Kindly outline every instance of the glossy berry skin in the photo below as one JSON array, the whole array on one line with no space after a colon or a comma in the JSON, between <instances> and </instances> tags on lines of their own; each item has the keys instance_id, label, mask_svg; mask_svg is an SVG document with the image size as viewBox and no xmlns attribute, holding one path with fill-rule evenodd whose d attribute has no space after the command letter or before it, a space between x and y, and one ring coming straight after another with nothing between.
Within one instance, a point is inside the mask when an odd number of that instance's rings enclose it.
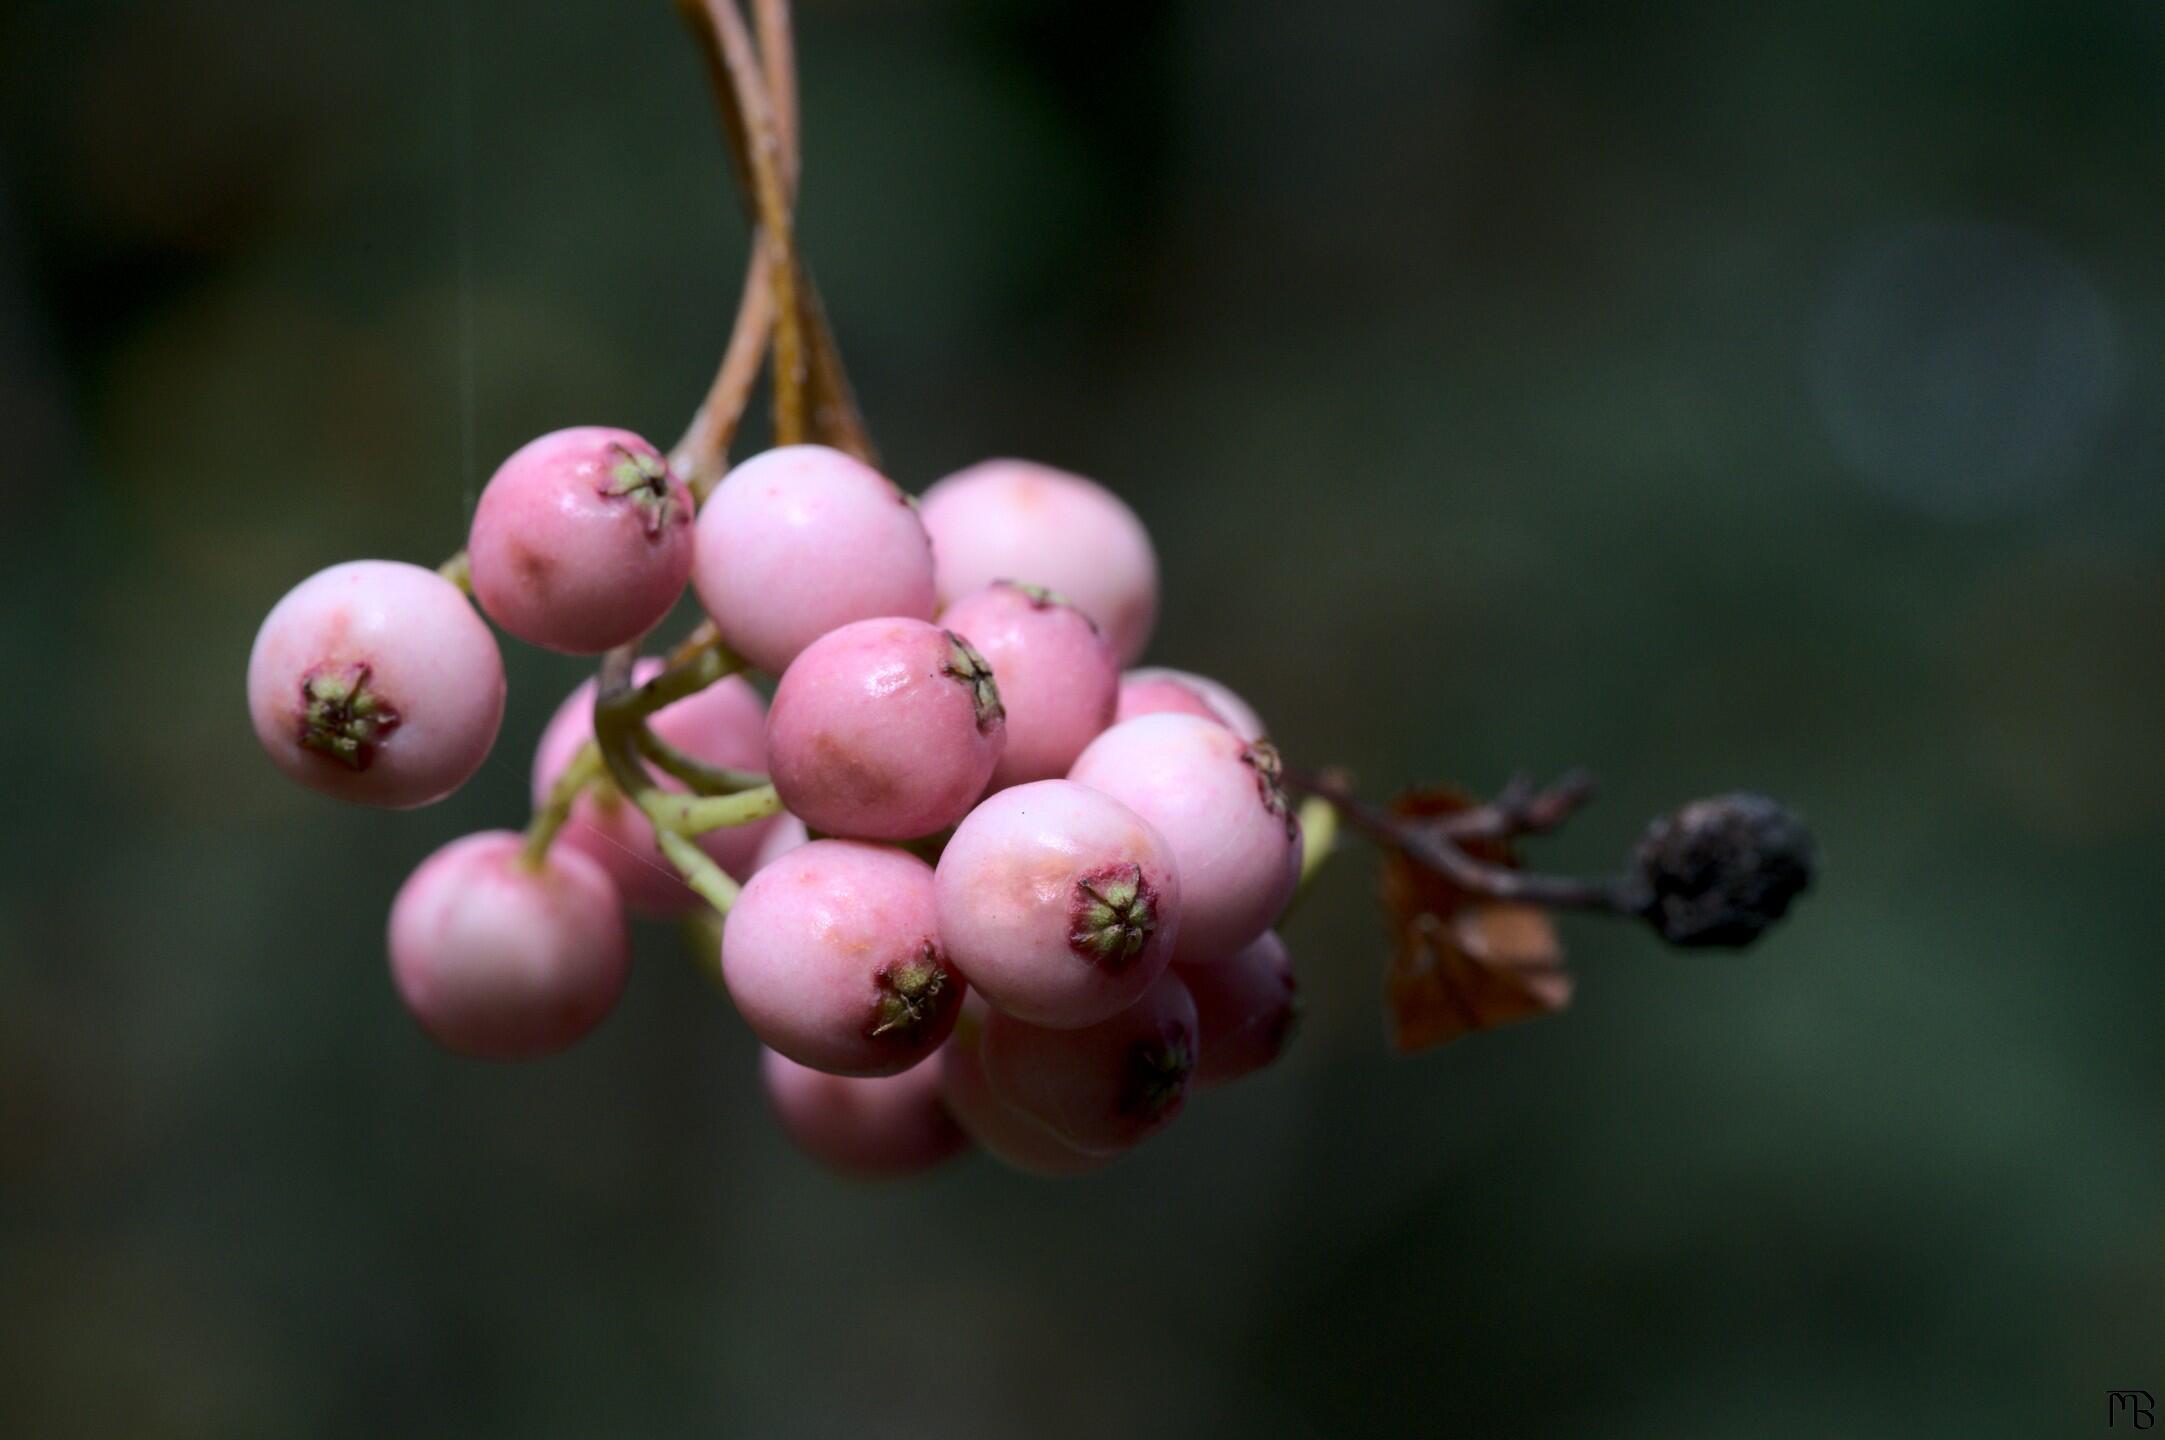
<instances>
[{"instance_id":1,"label":"glossy berry skin","mask_svg":"<svg viewBox=\"0 0 2165 1440\"><path fill-rule=\"evenodd\" d=\"M937 481L923 496L922 519L933 543L940 603L949 604L995 580L1008 579L1058 592L1098 624L1122 664L1132 663L1144 650L1155 622L1158 597L1157 558L1147 532L1134 512L1110 491L1080 476L1023 460L995 458Z\"/></svg>"},{"instance_id":2,"label":"glossy berry skin","mask_svg":"<svg viewBox=\"0 0 2165 1440\"><path fill-rule=\"evenodd\" d=\"M1090 745L1070 773L1071 780L1113 796L1150 822L1170 847L1181 881L1181 923L1173 963L1201 964L1223 958L1248 943L1276 921L1293 894L1301 861L1301 833L1277 779L1280 761L1268 742L1249 743L1221 725L1189 715L1153 714L1116 725Z\"/></svg>"},{"instance_id":3,"label":"glossy berry skin","mask_svg":"<svg viewBox=\"0 0 2165 1440\"><path fill-rule=\"evenodd\" d=\"M730 471L699 513L693 583L701 603L730 647L767 672L779 675L812 641L850 622L886 616L930 620L935 612L932 553L914 503L887 478L852 457L824 446L800 445L768 450Z\"/></svg>"},{"instance_id":4,"label":"glossy berry skin","mask_svg":"<svg viewBox=\"0 0 2165 1440\"><path fill-rule=\"evenodd\" d=\"M903 1177L929 1170L968 1146L968 1139L947 1111L941 1099L940 1068L936 1056L891 1077L843 1077L802 1066L773 1050L761 1051L761 1079L769 1102L788 1138L813 1158L843 1174L870 1179Z\"/></svg>"},{"instance_id":5,"label":"glossy berry skin","mask_svg":"<svg viewBox=\"0 0 2165 1440\"><path fill-rule=\"evenodd\" d=\"M939 624L969 641L994 671L1006 717L1007 738L991 782L994 788L1063 776L1085 746L1112 723L1119 687L1118 662L1110 646L1087 616L1049 591L1000 580L962 597L942 613Z\"/></svg>"},{"instance_id":6,"label":"glossy berry skin","mask_svg":"<svg viewBox=\"0 0 2165 1440\"><path fill-rule=\"evenodd\" d=\"M1119 685L1115 723L1154 713L1188 714L1223 724L1243 739L1252 741L1264 738L1267 733L1255 711L1228 688L1207 677L1169 668L1144 668L1126 672Z\"/></svg>"},{"instance_id":7,"label":"glossy berry skin","mask_svg":"<svg viewBox=\"0 0 2165 1440\"><path fill-rule=\"evenodd\" d=\"M588 426L551 432L528 443L507 459L488 482L479 501L467 543L473 588L482 610L506 631L534 645L570 654L594 654L638 638L666 615L686 586L693 562L693 500L654 446L627 430Z\"/></svg>"},{"instance_id":8,"label":"glossy berry skin","mask_svg":"<svg viewBox=\"0 0 2165 1440\"><path fill-rule=\"evenodd\" d=\"M252 724L266 752L285 774L316 790L349 802L408 809L438 801L462 785L486 759L501 724L506 682L495 638L458 588L433 571L401 562L366 560L331 566L299 584L274 606L258 632L248 665L247 688Z\"/></svg>"},{"instance_id":9,"label":"glossy berry skin","mask_svg":"<svg viewBox=\"0 0 2165 1440\"><path fill-rule=\"evenodd\" d=\"M1298 1020L1299 994L1287 949L1276 931L1269 931L1217 963L1183 968L1179 973L1196 1005L1200 1029L1200 1054L1193 1081L1199 1088L1222 1084L1271 1065L1282 1052Z\"/></svg>"},{"instance_id":10,"label":"glossy berry skin","mask_svg":"<svg viewBox=\"0 0 2165 1440\"><path fill-rule=\"evenodd\" d=\"M977 1146L1003 1164L1032 1175L1048 1178L1077 1176L1103 1168L1118 1156L1085 1152L1067 1143L1035 1120L1010 1107L992 1091L984 1068L982 1040L992 1011L975 993L968 996L954 1033L931 1063L938 1067L943 1104L960 1128Z\"/></svg>"},{"instance_id":11,"label":"glossy berry skin","mask_svg":"<svg viewBox=\"0 0 2165 1440\"><path fill-rule=\"evenodd\" d=\"M1135 812L1111 797L1063 779L1016 786L991 796L967 816L944 847L936 873L940 933L951 962L994 1007L1044 1027L1074 1028L1095 1024L1136 1002L1170 962L1180 922L1181 884L1164 841Z\"/></svg>"},{"instance_id":12,"label":"glossy berry skin","mask_svg":"<svg viewBox=\"0 0 2165 1440\"><path fill-rule=\"evenodd\" d=\"M770 709L767 728L768 769L784 806L817 832L854 838L898 840L927 835L959 821L986 787L1006 741L1006 725L996 686L981 657L955 635L923 620L887 618L856 622L831 632L807 648L782 676Z\"/></svg>"},{"instance_id":13,"label":"glossy berry skin","mask_svg":"<svg viewBox=\"0 0 2165 1440\"><path fill-rule=\"evenodd\" d=\"M839 1075L887 1075L906 1070L937 1048L952 1029L964 986L945 958L938 934L932 869L916 857L892 848L851 841L819 840L791 851L754 875L729 913L723 932L722 967L724 981L741 1014L764 1044L801 1064Z\"/></svg>"},{"instance_id":14,"label":"glossy berry skin","mask_svg":"<svg viewBox=\"0 0 2165 1440\"><path fill-rule=\"evenodd\" d=\"M1198 1020L1194 1002L1177 973L1168 970L1129 1008L1094 1026L1064 1030L1042 1029L995 1010L987 1024L982 1044L986 1076L993 1093L1014 1109L1044 1125L1069 1146L1094 1154L1112 1154L1130 1147L1169 1123L1183 1107L1198 1053Z\"/></svg>"},{"instance_id":15,"label":"glossy berry skin","mask_svg":"<svg viewBox=\"0 0 2165 1440\"><path fill-rule=\"evenodd\" d=\"M614 885L598 865L577 851L554 847L538 870L526 867L522 857L523 836L506 830L467 835L435 852L409 877L394 900L389 919L389 954L395 984L409 1011L432 1038L455 1053L489 1059L531 1058L562 1050L594 1028L613 1009L625 982L630 957L622 910Z\"/></svg>"},{"instance_id":16,"label":"glossy berry skin","mask_svg":"<svg viewBox=\"0 0 2165 1440\"><path fill-rule=\"evenodd\" d=\"M590 786L575 803L557 842L585 853L609 872L630 908L648 915L682 914L704 904L660 852L647 818L611 786ZM648 722L655 736L699 762L756 772L764 767L765 706L755 689L740 677L730 676L657 712ZM545 801L557 777L591 735L595 685L590 679L572 692L550 720L536 749L531 778L532 799L537 807ZM709 831L696 837L696 843L728 873L739 879L749 875L758 849L776 822L772 819ZM633 677L641 683L664 668L658 659L641 660ZM679 793L686 787L672 777L648 767L659 787Z\"/></svg>"}]
</instances>

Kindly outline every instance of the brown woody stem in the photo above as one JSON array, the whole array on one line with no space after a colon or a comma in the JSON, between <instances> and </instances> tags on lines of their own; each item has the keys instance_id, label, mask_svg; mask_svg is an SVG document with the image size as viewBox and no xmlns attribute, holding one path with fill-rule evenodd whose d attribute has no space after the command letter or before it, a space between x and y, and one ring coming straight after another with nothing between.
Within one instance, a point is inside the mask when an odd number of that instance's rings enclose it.
<instances>
[{"instance_id":1,"label":"brown woody stem","mask_svg":"<svg viewBox=\"0 0 2165 1440\"><path fill-rule=\"evenodd\" d=\"M1513 781L1492 802L1437 819L1398 816L1359 799L1341 773L1313 775L1287 766L1282 777L1288 788L1326 800L1353 829L1442 875L1467 892L1493 899L1636 917L1646 908L1642 888L1626 875L1594 880L1531 873L1476 858L1460 845L1462 840L1507 838L1554 829L1591 795L1591 781L1577 772L1538 792L1523 781Z\"/></svg>"}]
</instances>

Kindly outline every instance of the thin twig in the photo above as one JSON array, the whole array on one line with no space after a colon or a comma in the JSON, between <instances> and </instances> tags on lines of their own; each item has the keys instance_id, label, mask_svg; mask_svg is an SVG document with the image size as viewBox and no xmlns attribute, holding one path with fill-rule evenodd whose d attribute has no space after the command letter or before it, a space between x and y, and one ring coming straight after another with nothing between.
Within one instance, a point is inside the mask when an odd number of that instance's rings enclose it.
<instances>
[{"instance_id":1,"label":"thin twig","mask_svg":"<svg viewBox=\"0 0 2165 1440\"><path fill-rule=\"evenodd\" d=\"M784 187L794 203L802 170L802 160L796 59L789 0L753 0L753 15L779 150Z\"/></svg>"},{"instance_id":2,"label":"thin twig","mask_svg":"<svg viewBox=\"0 0 2165 1440\"><path fill-rule=\"evenodd\" d=\"M803 314L798 294L791 193L783 178L783 151L772 106L749 31L733 0L703 0L703 11L711 27L742 123L754 205L764 237L775 316L773 335L774 428L777 445L802 444L808 437Z\"/></svg>"},{"instance_id":3,"label":"thin twig","mask_svg":"<svg viewBox=\"0 0 2165 1440\"><path fill-rule=\"evenodd\" d=\"M1635 885L1625 877L1591 880L1531 873L1477 859L1457 843L1460 838L1486 838L1480 830L1466 836L1421 819L1397 816L1361 800L1338 774L1315 776L1287 766L1282 777L1288 788L1327 800L1347 823L1382 845L1443 876L1470 893L1498 900L1521 901L1545 906L1637 916L1643 905ZM1485 814L1483 825L1517 824L1534 815L1553 825L1590 790L1584 780L1570 779L1549 790L1514 799L1507 812L1495 803L1460 814ZM1536 810L1532 802L1553 794L1552 802ZM1499 833L1531 833L1513 828Z\"/></svg>"},{"instance_id":4,"label":"thin twig","mask_svg":"<svg viewBox=\"0 0 2165 1440\"><path fill-rule=\"evenodd\" d=\"M719 481L765 356L774 318L773 293L766 282L772 262L762 232L755 232L742 295L729 341L709 392L671 455L672 466L693 491L695 500L701 504Z\"/></svg>"},{"instance_id":5,"label":"thin twig","mask_svg":"<svg viewBox=\"0 0 2165 1440\"><path fill-rule=\"evenodd\" d=\"M1538 790L1526 776L1515 776L1486 803L1433 821L1435 829L1455 840L1480 839L1503 839L1547 833L1557 828L1594 797L1595 785L1589 773L1576 769Z\"/></svg>"}]
</instances>

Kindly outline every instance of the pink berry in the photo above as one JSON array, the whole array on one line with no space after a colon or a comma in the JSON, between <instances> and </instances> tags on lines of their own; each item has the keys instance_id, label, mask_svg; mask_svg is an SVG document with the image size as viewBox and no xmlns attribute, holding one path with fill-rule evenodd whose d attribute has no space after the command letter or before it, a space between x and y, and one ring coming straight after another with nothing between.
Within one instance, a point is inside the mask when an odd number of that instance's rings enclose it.
<instances>
[{"instance_id":1,"label":"pink berry","mask_svg":"<svg viewBox=\"0 0 2165 1440\"><path fill-rule=\"evenodd\" d=\"M1146 822L1118 800L1063 779L1016 786L986 799L964 819L943 850L936 873L940 933L952 963L994 1007L1044 1027L1071 1028L1095 1024L1136 1002L1168 964L1179 927L1180 882L1164 842Z\"/></svg>"},{"instance_id":2,"label":"pink berry","mask_svg":"<svg viewBox=\"0 0 2165 1440\"><path fill-rule=\"evenodd\" d=\"M644 914L669 915L696 909L702 902L658 849L651 826L638 807L605 783L590 788L576 801L558 842L581 850L602 865L615 881L629 906ZM765 707L756 690L740 677L730 676L657 712L649 722L655 736L696 760L723 767L757 771L765 765ZM546 726L534 758L531 788L535 805L544 802L557 777L591 735L595 685L591 679L570 693ZM750 874L758 848L773 827L772 819L705 832L696 838L699 846L729 874L741 878ZM637 665L634 678L642 682L663 669L661 660L648 658ZM649 767L658 786L675 793L685 789L677 780Z\"/></svg>"},{"instance_id":3,"label":"pink berry","mask_svg":"<svg viewBox=\"0 0 2165 1440\"><path fill-rule=\"evenodd\" d=\"M948 604L994 580L1010 579L1060 592L1100 626L1122 663L1132 663L1144 650L1155 620L1158 584L1156 556L1146 530L1132 510L1108 490L1080 476L1023 460L996 458L951 475L931 487L923 497L922 522L932 538L940 603Z\"/></svg>"},{"instance_id":4,"label":"pink berry","mask_svg":"<svg viewBox=\"0 0 2165 1440\"><path fill-rule=\"evenodd\" d=\"M1203 676L1166 668L1133 669L1122 677L1119 688L1115 723L1154 713L1174 713L1194 715L1226 726L1247 741L1262 739L1267 733L1256 713L1242 699L1220 683Z\"/></svg>"},{"instance_id":5,"label":"pink berry","mask_svg":"<svg viewBox=\"0 0 2165 1440\"><path fill-rule=\"evenodd\" d=\"M504 707L505 679L495 638L458 589L434 571L394 561L354 561L330 567L303 581L274 606L257 634L248 667L247 692L256 735L279 769L305 785L346 801L408 809L440 800L464 783L484 761L496 737Z\"/></svg>"},{"instance_id":6,"label":"pink berry","mask_svg":"<svg viewBox=\"0 0 2165 1440\"><path fill-rule=\"evenodd\" d=\"M1153 713L1115 726L1091 744L1070 772L1070 779L1117 798L1153 825L1170 848L1181 880L1181 920L1174 963L1193 964L1222 959L1252 940L1278 919L1292 895L1301 863L1301 834L1278 780L1280 762L1267 740L1249 743L1221 725L1186 715Z\"/></svg>"},{"instance_id":7,"label":"pink berry","mask_svg":"<svg viewBox=\"0 0 2165 1440\"><path fill-rule=\"evenodd\" d=\"M759 667L777 675L817 638L850 622L892 615L928 621L935 611L931 549L914 503L882 474L838 451L814 444L772 449L733 469L709 497L699 516L693 582L701 603L729 645Z\"/></svg>"},{"instance_id":8,"label":"pink berry","mask_svg":"<svg viewBox=\"0 0 2165 1440\"><path fill-rule=\"evenodd\" d=\"M588 426L556 431L533 440L510 456L487 483L477 507L467 544L474 592L482 610L507 631L537 646L573 654L594 654L639 638L665 616L685 587L693 560L693 500L655 447L627 430Z\"/></svg>"},{"instance_id":9,"label":"pink berry","mask_svg":"<svg viewBox=\"0 0 2165 1440\"><path fill-rule=\"evenodd\" d=\"M1090 1153L1106 1154L1126 1149L1170 1122L1183 1106L1198 1051L1198 1014L1185 984L1168 970L1129 1008L1091 1027L1062 1030L1041 1028L994 1010L982 1041L985 1072L993 1092L1014 1109L1048 1127L1067 1144Z\"/></svg>"},{"instance_id":10,"label":"pink berry","mask_svg":"<svg viewBox=\"0 0 2165 1440\"><path fill-rule=\"evenodd\" d=\"M802 1066L773 1050L762 1050L761 1073L766 1094L786 1134L807 1154L840 1172L865 1178L899 1177L928 1170L965 1148L969 1142L941 1102L940 1066L935 1057L890 1077L842 1077Z\"/></svg>"},{"instance_id":11,"label":"pink berry","mask_svg":"<svg viewBox=\"0 0 2165 1440\"><path fill-rule=\"evenodd\" d=\"M909 1068L937 1048L953 1026L964 986L947 962L938 937L933 871L924 862L900 850L851 841L819 840L795 849L752 877L729 913L723 932L722 967L726 987L749 1025L765 1044L801 1064L837 1074L886 1075Z\"/></svg>"},{"instance_id":12,"label":"pink berry","mask_svg":"<svg viewBox=\"0 0 2165 1440\"><path fill-rule=\"evenodd\" d=\"M602 868L578 852L554 848L537 869L522 858L523 836L505 830L468 835L436 851L408 878L392 904L388 945L395 983L408 1009L430 1036L451 1051L482 1058L527 1058L559 1051L585 1035L611 1011L623 989L630 958L618 892Z\"/></svg>"},{"instance_id":13,"label":"pink berry","mask_svg":"<svg viewBox=\"0 0 2165 1440\"><path fill-rule=\"evenodd\" d=\"M783 856L809 842L810 835L803 821L794 815L785 812L773 820L759 844L748 871L738 878L748 878Z\"/></svg>"},{"instance_id":14,"label":"pink berry","mask_svg":"<svg viewBox=\"0 0 2165 1440\"><path fill-rule=\"evenodd\" d=\"M1199 1020L1200 1053L1194 1081L1199 1087L1225 1083L1267 1066L1277 1059L1294 1029L1299 1009L1298 990L1285 944L1275 931L1269 931L1218 963L1183 968L1179 973L1192 994Z\"/></svg>"},{"instance_id":15,"label":"pink berry","mask_svg":"<svg viewBox=\"0 0 2165 1440\"><path fill-rule=\"evenodd\" d=\"M781 676L766 727L769 771L784 806L816 831L857 839L907 839L933 833L959 821L986 787L1005 742L1006 728L997 688L983 658L958 636L926 622L902 617L859 621L826 634L806 649Z\"/></svg>"},{"instance_id":16,"label":"pink berry","mask_svg":"<svg viewBox=\"0 0 2165 1440\"><path fill-rule=\"evenodd\" d=\"M1117 1157L1089 1153L1073 1147L1038 1122L1009 1106L992 1091L984 1070L982 1038L991 1011L977 995L969 995L954 1033L931 1063L938 1065L943 1103L965 1134L987 1153L1008 1166L1041 1177L1072 1177L1102 1168Z\"/></svg>"},{"instance_id":17,"label":"pink berry","mask_svg":"<svg viewBox=\"0 0 2165 1440\"><path fill-rule=\"evenodd\" d=\"M997 678L1007 726L1005 747L991 779L994 788L1063 776L1086 745L1112 723L1119 686L1118 663L1110 647L1090 619L1053 592L1001 580L962 597L943 612L939 624L967 640L989 664Z\"/></svg>"}]
</instances>

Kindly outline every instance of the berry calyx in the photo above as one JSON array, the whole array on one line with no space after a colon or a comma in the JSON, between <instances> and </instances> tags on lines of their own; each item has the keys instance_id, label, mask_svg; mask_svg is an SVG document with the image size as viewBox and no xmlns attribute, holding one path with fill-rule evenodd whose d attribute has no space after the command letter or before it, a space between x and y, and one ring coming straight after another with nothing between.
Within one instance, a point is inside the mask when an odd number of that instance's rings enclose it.
<instances>
[{"instance_id":1,"label":"berry calyx","mask_svg":"<svg viewBox=\"0 0 2165 1440\"><path fill-rule=\"evenodd\" d=\"M884 967L874 975L879 994L873 1023L866 1029L869 1039L894 1035L907 1036L921 1026L932 1023L941 1012L940 998L948 983L948 971L936 945L928 939L917 959Z\"/></svg>"},{"instance_id":2,"label":"berry calyx","mask_svg":"<svg viewBox=\"0 0 2165 1440\"><path fill-rule=\"evenodd\" d=\"M1194 1031L1169 1024L1156 1035L1133 1042L1127 1053L1125 1082L1118 1103L1119 1113L1153 1125L1182 1105L1196 1062Z\"/></svg>"},{"instance_id":3,"label":"berry calyx","mask_svg":"<svg viewBox=\"0 0 2165 1440\"><path fill-rule=\"evenodd\" d=\"M610 483L603 493L628 500L640 508L649 538L659 537L670 523L685 512L673 493L670 468L658 453L648 450L636 450L616 443L613 448L619 459L610 472Z\"/></svg>"},{"instance_id":4,"label":"berry calyx","mask_svg":"<svg viewBox=\"0 0 2165 1440\"><path fill-rule=\"evenodd\" d=\"M1290 835L1298 833L1298 822L1283 785L1283 762L1280 753L1271 741L1258 739L1251 742L1243 752L1242 760L1255 771L1259 794L1266 809L1279 818Z\"/></svg>"},{"instance_id":5,"label":"berry calyx","mask_svg":"<svg viewBox=\"0 0 2165 1440\"><path fill-rule=\"evenodd\" d=\"M980 653L965 639L950 629L944 632L951 646L951 654L943 673L969 687L975 709L976 723L980 732L987 732L1006 714L991 668Z\"/></svg>"},{"instance_id":6,"label":"berry calyx","mask_svg":"<svg viewBox=\"0 0 2165 1440\"><path fill-rule=\"evenodd\" d=\"M1106 867L1077 881L1071 906L1074 919L1069 934L1069 945L1079 955L1108 970L1118 972L1133 963L1157 928L1155 891L1137 864Z\"/></svg>"},{"instance_id":7,"label":"berry calyx","mask_svg":"<svg viewBox=\"0 0 2165 1440\"><path fill-rule=\"evenodd\" d=\"M371 667L365 663L331 664L310 672L302 681L302 702L297 739L303 747L327 755L354 771L365 771L373 764L379 743L400 725L400 716L387 699L369 685Z\"/></svg>"}]
</instances>

